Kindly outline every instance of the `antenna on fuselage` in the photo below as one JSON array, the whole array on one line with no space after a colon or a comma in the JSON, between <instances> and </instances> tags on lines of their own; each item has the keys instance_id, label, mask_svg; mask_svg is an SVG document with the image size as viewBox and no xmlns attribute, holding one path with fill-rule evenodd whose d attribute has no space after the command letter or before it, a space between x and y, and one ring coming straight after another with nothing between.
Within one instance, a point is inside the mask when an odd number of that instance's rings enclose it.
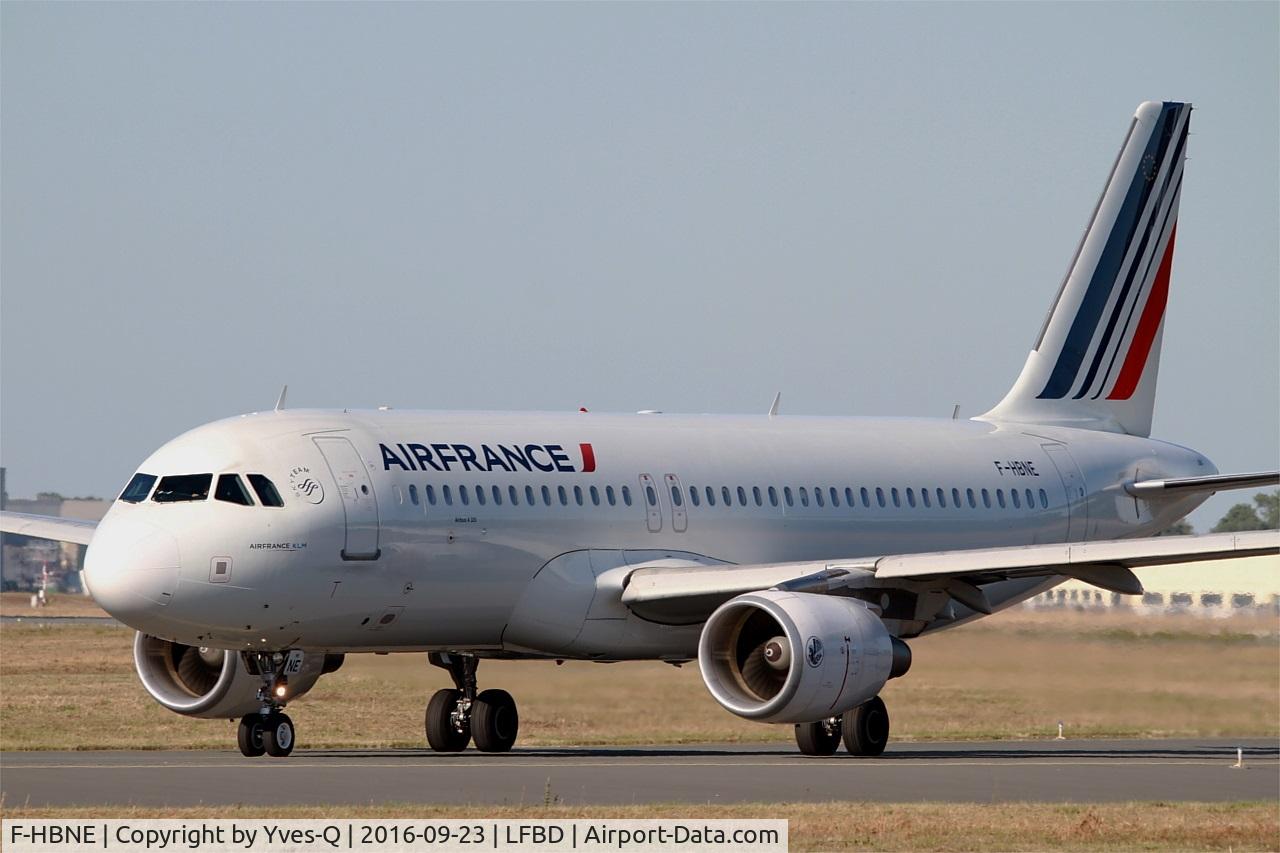
<instances>
[{"instance_id":1,"label":"antenna on fuselage","mask_svg":"<svg viewBox=\"0 0 1280 853\"><path fill-rule=\"evenodd\" d=\"M777 392L768 411L768 416L772 417L777 416L780 402L781 392Z\"/></svg>"},{"instance_id":2,"label":"antenna on fuselage","mask_svg":"<svg viewBox=\"0 0 1280 853\"><path fill-rule=\"evenodd\" d=\"M275 405L274 410L278 412L284 410L287 395L288 385L284 384Z\"/></svg>"},{"instance_id":3,"label":"antenna on fuselage","mask_svg":"<svg viewBox=\"0 0 1280 853\"><path fill-rule=\"evenodd\" d=\"M960 403L955 403L953 409L951 419L954 420L958 419L960 410Z\"/></svg>"}]
</instances>

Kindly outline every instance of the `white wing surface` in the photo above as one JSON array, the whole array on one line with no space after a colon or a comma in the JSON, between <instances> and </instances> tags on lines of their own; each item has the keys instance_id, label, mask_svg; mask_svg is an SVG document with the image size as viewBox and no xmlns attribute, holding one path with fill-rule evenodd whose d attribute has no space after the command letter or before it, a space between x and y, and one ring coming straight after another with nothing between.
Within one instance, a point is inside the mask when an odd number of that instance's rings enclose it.
<instances>
[{"instance_id":1,"label":"white wing surface","mask_svg":"<svg viewBox=\"0 0 1280 853\"><path fill-rule=\"evenodd\" d=\"M620 600L645 617L689 619L700 613L705 616L721 603L738 594L772 588L828 594L852 586L908 586L943 591L977 612L992 612L978 584L1008 579L1043 577L1072 577L1114 592L1139 595L1143 588L1131 568L1255 556L1280 553L1280 531L1252 531L1246 532L994 548L879 556L840 561L701 567L638 567L628 578Z\"/></svg>"},{"instance_id":2,"label":"white wing surface","mask_svg":"<svg viewBox=\"0 0 1280 853\"><path fill-rule=\"evenodd\" d=\"M97 522L88 520L54 517L8 512L0 512L0 532L86 545L90 543L96 529Z\"/></svg>"}]
</instances>

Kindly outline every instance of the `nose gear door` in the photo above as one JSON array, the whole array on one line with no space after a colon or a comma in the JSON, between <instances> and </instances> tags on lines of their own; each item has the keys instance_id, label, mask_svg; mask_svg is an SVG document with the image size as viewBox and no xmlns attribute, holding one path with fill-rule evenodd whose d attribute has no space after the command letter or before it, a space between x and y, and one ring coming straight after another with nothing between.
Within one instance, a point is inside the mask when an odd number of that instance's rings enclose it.
<instances>
[{"instance_id":1,"label":"nose gear door","mask_svg":"<svg viewBox=\"0 0 1280 853\"><path fill-rule=\"evenodd\" d=\"M321 436L313 439L324 458L337 485L345 515L345 544L340 556L347 560L376 560L380 556L379 541L379 517L376 497L369 472L362 458L348 439L334 436Z\"/></svg>"}]
</instances>

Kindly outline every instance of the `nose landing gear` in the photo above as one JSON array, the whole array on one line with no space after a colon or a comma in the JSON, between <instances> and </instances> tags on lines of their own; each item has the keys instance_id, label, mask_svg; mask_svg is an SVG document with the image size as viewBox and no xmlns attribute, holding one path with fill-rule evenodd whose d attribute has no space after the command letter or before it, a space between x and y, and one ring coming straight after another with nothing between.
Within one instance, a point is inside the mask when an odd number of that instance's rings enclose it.
<instances>
[{"instance_id":1,"label":"nose landing gear","mask_svg":"<svg viewBox=\"0 0 1280 853\"><path fill-rule=\"evenodd\" d=\"M438 690L430 699L425 713L425 726L428 743L436 752L459 752L473 739L478 750L485 752L504 752L512 749L518 733L519 720L515 700L504 690L491 689L477 693L476 671L480 660L472 656L433 652L428 655L430 664L446 669L454 680L455 688Z\"/></svg>"},{"instance_id":2,"label":"nose landing gear","mask_svg":"<svg viewBox=\"0 0 1280 853\"><path fill-rule=\"evenodd\" d=\"M263 704L259 712L245 715L238 724L237 743L243 756L256 757L266 754L275 757L286 757L292 752L295 742L294 728L291 719L283 712L288 691L287 674L296 655L300 665L301 653L296 651L287 653L244 653L246 668L259 674L263 683L257 694L257 700Z\"/></svg>"}]
</instances>

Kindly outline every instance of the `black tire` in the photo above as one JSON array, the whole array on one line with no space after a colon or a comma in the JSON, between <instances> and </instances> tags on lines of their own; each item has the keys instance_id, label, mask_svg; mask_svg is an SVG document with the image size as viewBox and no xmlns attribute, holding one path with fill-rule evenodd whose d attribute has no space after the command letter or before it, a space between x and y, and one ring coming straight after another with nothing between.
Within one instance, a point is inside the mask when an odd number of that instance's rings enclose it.
<instances>
[{"instance_id":1,"label":"black tire","mask_svg":"<svg viewBox=\"0 0 1280 853\"><path fill-rule=\"evenodd\" d=\"M814 756L829 756L834 754L838 748L841 738L841 729L839 725L831 726L827 721L795 724L795 738L802 754Z\"/></svg>"},{"instance_id":2,"label":"black tire","mask_svg":"<svg viewBox=\"0 0 1280 853\"><path fill-rule=\"evenodd\" d=\"M287 757L293 750L295 742L295 736L293 724L289 717L282 713L273 713L265 719L263 729L263 743L267 754L273 757Z\"/></svg>"},{"instance_id":3,"label":"black tire","mask_svg":"<svg viewBox=\"0 0 1280 853\"><path fill-rule=\"evenodd\" d=\"M435 692L428 703L425 714L425 729L428 743L433 750L439 752L458 752L464 750L471 738L470 727L459 733L452 723L451 716L463 694L457 689L443 689Z\"/></svg>"},{"instance_id":4,"label":"black tire","mask_svg":"<svg viewBox=\"0 0 1280 853\"><path fill-rule=\"evenodd\" d=\"M481 751L494 753L510 751L516 740L519 726L518 713L514 699L506 691L495 689L482 691L476 698L471 710L471 728L476 748Z\"/></svg>"},{"instance_id":5,"label":"black tire","mask_svg":"<svg viewBox=\"0 0 1280 853\"><path fill-rule=\"evenodd\" d=\"M842 729L843 741L849 753L859 756L878 756L884 752L889 738L890 726L889 716L884 702L877 696L852 711L845 714Z\"/></svg>"},{"instance_id":6,"label":"black tire","mask_svg":"<svg viewBox=\"0 0 1280 853\"><path fill-rule=\"evenodd\" d=\"M239 723L237 735L237 742L242 755L249 757L258 757L263 755L266 750L264 742L263 719L260 714L255 713L244 716Z\"/></svg>"}]
</instances>

